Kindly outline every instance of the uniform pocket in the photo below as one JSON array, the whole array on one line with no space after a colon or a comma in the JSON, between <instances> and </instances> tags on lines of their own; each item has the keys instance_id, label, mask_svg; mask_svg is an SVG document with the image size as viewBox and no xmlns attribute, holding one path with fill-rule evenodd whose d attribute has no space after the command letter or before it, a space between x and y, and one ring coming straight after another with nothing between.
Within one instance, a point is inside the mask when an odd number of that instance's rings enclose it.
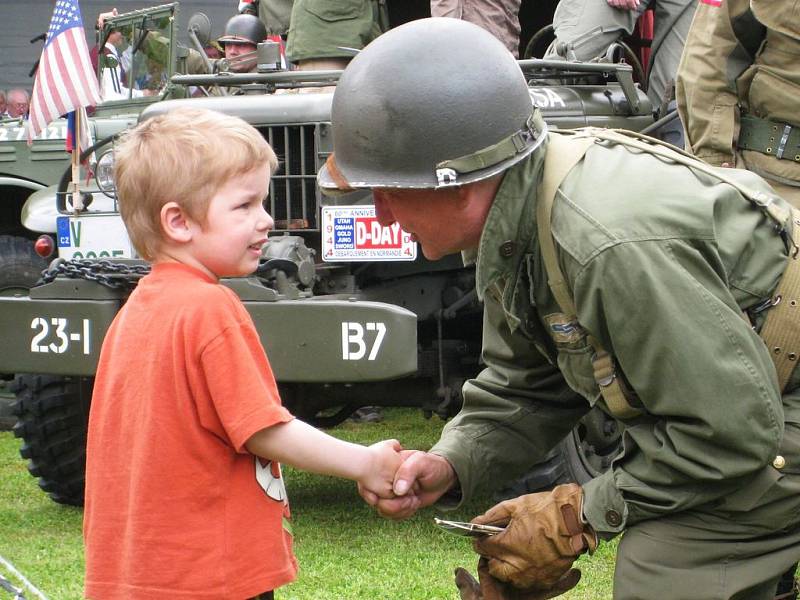
<instances>
[{"instance_id":1,"label":"uniform pocket","mask_svg":"<svg viewBox=\"0 0 800 600\"><path fill-rule=\"evenodd\" d=\"M331 22L352 19L357 17L364 12L364 1L342 1L320 0L307 0L304 4L307 11L325 21Z\"/></svg>"},{"instance_id":2,"label":"uniform pocket","mask_svg":"<svg viewBox=\"0 0 800 600\"><path fill-rule=\"evenodd\" d=\"M711 126L711 136L712 140L709 146L720 149L724 148L733 153L733 147L738 135L736 129L735 116L738 110L735 98L731 98L726 95L721 95L716 98L712 107Z\"/></svg>"},{"instance_id":3,"label":"uniform pocket","mask_svg":"<svg viewBox=\"0 0 800 600\"><path fill-rule=\"evenodd\" d=\"M592 364L593 348L587 344L583 346L559 347L557 363L569 387L586 399L591 406L595 405L599 397L599 388L594 378L594 372Z\"/></svg>"},{"instance_id":4,"label":"uniform pocket","mask_svg":"<svg viewBox=\"0 0 800 600\"><path fill-rule=\"evenodd\" d=\"M788 35L797 39L800 38L800 0L785 1L765 0L751 0L751 7L757 19L768 28Z\"/></svg>"},{"instance_id":5,"label":"uniform pocket","mask_svg":"<svg viewBox=\"0 0 800 600\"><path fill-rule=\"evenodd\" d=\"M798 123L797 108L797 99L800 94L800 85L788 80L769 68L757 67L750 86L748 97L748 103L752 114L780 122ZM800 55L791 57L793 61L800 60Z\"/></svg>"}]
</instances>

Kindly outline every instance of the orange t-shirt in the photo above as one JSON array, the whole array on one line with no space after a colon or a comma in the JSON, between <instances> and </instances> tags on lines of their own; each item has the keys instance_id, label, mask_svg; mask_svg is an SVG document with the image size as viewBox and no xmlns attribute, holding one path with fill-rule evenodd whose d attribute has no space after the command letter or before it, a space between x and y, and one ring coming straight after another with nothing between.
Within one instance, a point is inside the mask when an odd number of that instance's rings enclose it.
<instances>
[{"instance_id":1,"label":"orange t-shirt","mask_svg":"<svg viewBox=\"0 0 800 600\"><path fill-rule=\"evenodd\" d=\"M178 263L159 263L141 281L112 324L103 343L94 388L88 429L84 531L86 565L85 594L89 599L137 598L245 599L293 581L297 571L289 528L289 508L278 464L256 458L245 450L244 443L258 430L293 419L281 403L272 372L252 320L237 296L199 271Z\"/></svg>"}]
</instances>

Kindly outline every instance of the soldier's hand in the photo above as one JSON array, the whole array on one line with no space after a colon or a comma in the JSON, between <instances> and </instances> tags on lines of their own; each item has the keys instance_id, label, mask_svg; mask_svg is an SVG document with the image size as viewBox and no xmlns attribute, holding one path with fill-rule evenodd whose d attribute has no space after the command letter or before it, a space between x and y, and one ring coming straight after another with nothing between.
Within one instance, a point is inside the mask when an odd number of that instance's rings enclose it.
<instances>
[{"instance_id":1,"label":"soldier's hand","mask_svg":"<svg viewBox=\"0 0 800 600\"><path fill-rule=\"evenodd\" d=\"M396 497L382 500L369 490L359 487L360 494L368 504L376 507L382 516L393 519L404 519L413 515L418 509L431 505L456 484L457 480L454 469L447 460L439 456L419 451L401 451L403 462L395 476L393 490Z\"/></svg>"},{"instance_id":2,"label":"soldier's hand","mask_svg":"<svg viewBox=\"0 0 800 600\"><path fill-rule=\"evenodd\" d=\"M109 18L115 17L119 14L116 8L113 8L112 11L105 12L98 14L97 25L98 29L102 29L105 21Z\"/></svg>"},{"instance_id":3,"label":"soldier's hand","mask_svg":"<svg viewBox=\"0 0 800 600\"><path fill-rule=\"evenodd\" d=\"M505 531L492 536L474 539L473 544L476 552L488 558L488 570L492 576L522 589L550 590L567 574L576 558L585 552L593 553L597 545L596 535L590 526L581 522L582 488L576 484L560 485L548 492L526 495L500 503L472 521L476 523L505 526Z\"/></svg>"},{"instance_id":4,"label":"soldier's hand","mask_svg":"<svg viewBox=\"0 0 800 600\"><path fill-rule=\"evenodd\" d=\"M640 4L639 0L607 0L608 5L618 9L629 10L634 10L638 9Z\"/></svg>"},{"instance_id":5,"label":"soldier's hand","mask_svg":"<svg viewBox=\"0 0 800 600\"><path fill-rule=\"evenodd\" d=\"M488 570L488 561L485 557L481 557L478 563L478 571L479 581L475 580L469 572L460 567L455 570L455 579L456 585L459 590L461 600L546 600L557 597L575 587L580 580L581 572L577 569L571 569L548 590L528 589L518 589L493 577Z\"/></svg>"}]
</instances>

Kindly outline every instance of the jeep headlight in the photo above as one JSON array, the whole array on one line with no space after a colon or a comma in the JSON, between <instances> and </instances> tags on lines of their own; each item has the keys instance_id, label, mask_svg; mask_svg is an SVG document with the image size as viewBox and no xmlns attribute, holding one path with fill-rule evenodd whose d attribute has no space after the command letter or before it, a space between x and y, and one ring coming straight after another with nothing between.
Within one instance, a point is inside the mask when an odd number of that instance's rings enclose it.
<instances>
[{"instance_id":1,"label":"jeep headlight","mask_svg":"<svg viewBox=\"0 0 800 600\"><path fill-rule=\"evenodd\" d=\"M116 191L114 177L114 159L113 150L109 150L100 156L95 167L95 180L99 189L106 195L112 199L116 199Z\"/></svg>"}]
</instances>

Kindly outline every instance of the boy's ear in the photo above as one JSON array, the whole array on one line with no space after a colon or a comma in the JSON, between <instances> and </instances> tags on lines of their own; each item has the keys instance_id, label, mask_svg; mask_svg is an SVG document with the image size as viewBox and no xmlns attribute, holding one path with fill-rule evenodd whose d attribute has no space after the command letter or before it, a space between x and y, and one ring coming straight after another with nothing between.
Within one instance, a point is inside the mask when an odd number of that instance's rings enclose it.
<instances>
[{"instance_id":1,"label":"boy's ear","mask_svg":"<svg viewBox=\"0 0 800 600\"><path fill-rule=\"evenodd\" d=\"M191 241L192 237L192 233L191 220L182 207L175 202L168 202L162 206L160 213L160 220L163 233L169 241L180 243L185 243Z\"/></svg>"}]
</instances>

